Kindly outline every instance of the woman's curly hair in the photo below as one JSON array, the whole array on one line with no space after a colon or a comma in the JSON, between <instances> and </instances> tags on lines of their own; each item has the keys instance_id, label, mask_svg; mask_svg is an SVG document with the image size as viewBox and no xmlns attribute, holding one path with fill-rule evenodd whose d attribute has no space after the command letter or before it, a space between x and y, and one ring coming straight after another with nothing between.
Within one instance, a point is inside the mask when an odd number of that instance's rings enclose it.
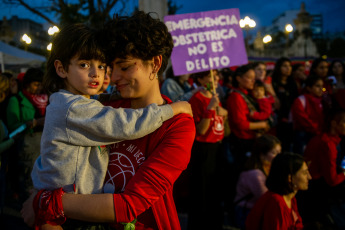
<instances>
[{"instance_id":1,"label":"woman's curly hair","mask_svg":"<svg viewBox=\"0 0 345 230\"><path fill-rule=\"evenodd\" d=\"M165 24L158 19L151 16L154 13L145 13L141 11L137 11L131 16L127 16L117 17L105 24L103 33L104 37L104 43L106 56L108 65L117 58L125 58L131 56L146 61L150 60L155 56L162 55L162 65L158 73L161 76L166 68L173 48L173 40Z\"/></svg>"}]
</instances>

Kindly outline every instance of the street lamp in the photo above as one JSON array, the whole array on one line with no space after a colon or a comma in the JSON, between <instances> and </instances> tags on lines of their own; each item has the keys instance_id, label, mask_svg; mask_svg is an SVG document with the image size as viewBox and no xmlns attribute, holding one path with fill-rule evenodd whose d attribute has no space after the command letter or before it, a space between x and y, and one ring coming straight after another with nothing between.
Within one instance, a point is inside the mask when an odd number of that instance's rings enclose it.
<instances>
[{"instance_id":1,"label":"street lamp","mask_svg":"<svg viewBox=\"0 0 345 230\"><path fill-rule=\"evenodd\" d=\"M48 33L50 36L54 35L54 34L59 32L59 28L56 26L52 26L54 27L49 27L48 32Z\"/></svg>"},{"instance_id":2,"label":"street lamp","mask_svg":"<svg viewBox=\"0 0 345 230\"><path fill-rule=\"evenodd\" d=\"M27 50L28 45L31 44L32 40L31 39L27 34L25 34L22 36L22 40L26 43L25 44L24 46L25 50Z\"/></svg>"},{"instance_id":3,"label":"street lamp","mask_svg":"<svg viewBox=\"0 0 345 230\"><path fill-rule=\"evenodd\" d=\"M49 43L47 46L47 50L50 51L51 51L52 47L52 43Z\"/></svg>"},{"instance_id":4,"label":"street lamp","mask_svg":"<svg viewBox=\"0 0 345 230\"><path fill-rule=\"evenodd\" d=\"M263 42L266 44L272 41L272 37L269 35L265 35L263 39Z\"/></svg>"},{"instance_id":5,"label":"street lamp","mask_svg":"<svg viewBox=\"0 0 345 230\"><path fill-rule=\"evenodd\" d=\"M246 32L246 38L245 40L247 52L248 50L248 30L254 28L256 26L256 22L248 16L245 16L243 20L242 18L239 23L241 28L244 28Z\"/></svg>"},{"instance_id":6,"label":"street lamp","mask_svg":"<svg viewBox=\"0 0 345 230\"><path fill-rule=\"evenodd\" d=\"M289 35L293 30L293 28L291 24L286 24L285 26L286 40L286 48L288 48L289 44Z\"/></svg>"}]
</instances>

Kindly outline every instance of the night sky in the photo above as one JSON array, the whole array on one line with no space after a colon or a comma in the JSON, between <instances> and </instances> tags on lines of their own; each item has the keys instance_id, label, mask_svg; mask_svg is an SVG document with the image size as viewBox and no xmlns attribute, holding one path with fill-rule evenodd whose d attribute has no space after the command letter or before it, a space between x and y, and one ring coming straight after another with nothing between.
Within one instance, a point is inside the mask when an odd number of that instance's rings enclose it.
<instances>
[{"instance_id":1,"label":"night sky","mask_svg":"<svg viewBox=\"0 0 345 230\"><path fill-rule=\"evenodd\" d=\"M256 0L244 0L240 1L228 0L173 0L179 6L183 7L177 11L178 14L198 12L204 11L225 9L234 8L239 8L240 12L242 18L247 15L255 20L257 24L257 28L270 25L273 19L275 18L285 11L290 10L300 9L301 3L305 2L307 11L312 14L322 14L323 16L324 32L328 31L332 32L343 31L345 30L345 15L344 11L345 7L345 0L304 0L306 1L298 0L279 0L281 1L273 0L260 1ZM0 2L0 14L1 18L6 15L8 19L13 15L17 15L21 18L29 18L40 23L46 22L38 16L33 15L27 10L22 7L7 6ZM128 5L125 11L130 13L134 9L134 5L137 5L138 0L127 0ZM35 4L35 6L39 6L43 2L47 3L49 1L37 0L31 0L29 4Z\"/></svg>"}]
</instances>

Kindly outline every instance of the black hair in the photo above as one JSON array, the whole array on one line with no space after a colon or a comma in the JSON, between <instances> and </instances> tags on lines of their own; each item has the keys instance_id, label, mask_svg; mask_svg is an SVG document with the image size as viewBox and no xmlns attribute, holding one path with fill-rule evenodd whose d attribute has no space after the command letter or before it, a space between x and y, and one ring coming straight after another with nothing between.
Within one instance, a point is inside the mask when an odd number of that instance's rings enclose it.
<instances>
[{"instance_id":1,"label":"black hair","mask_svg":"<svg viewBox=\"0 0 345 230\"><path fill-rule=\"evenodd\" d=\"M329 132L331 128L331 123L332 121L336 121L336 123L339 123L344 117L345 119L345 110L341 108L331 108L327 113L325 119L324 130L325 132Z\"/></svg>"},{"instance_id":2,"label":"black hair","mask_svg":"<svg viewBox=\"0 0 345 230\"><path fill-rule=\"evenodd\" d=\"M265 173L263 169L263 166L261 160L261 155L265 155L273 149L276 145L281 144L280 140L276 137L272 135L268 134L264 134L256 139L253 146L251 154L246 163L245 168L247 170L255 169L259 169Z\"/></svg>"},{"instance_id":3,"label":"black hair","mask_svg":"<svg viewBox=\"0 0 345 230\"><path fill-rule=\"evenodd\" d=\"M310 76L306 79L305 83L305 87L313 87L316 83L316 82L320 80L322 81L323 79L321 77L317 76Z\"/></svg>"},{"instance_id":4,"label":"black hair","mask_svg":"<svg viewBox=\"0 0 345 230\"><path fill-rule=\"evenodd\" d=\"M43 80L44 72L39 68L29 68L25 73L23 79L22 85L24 89L31 83L34 82L42 82Z\"/></svg>"},{"instance_id":5,"label":"black hair","mask_svg":"<svg viewBox=\"0 0 345 230\"><path fill-rule=\"evenodd\" d=\"M55 60L59 60L62 63L64 70L68 72L68 68L70 63L70 60L76 56L80 59L89 60L94 59L105 63L105 56L102 48L100 39L102 35L99 31L92 29L86 25L81 23L64 26L61 30L53 39L52 44L52 48L50 56L47 62L47 70L44 76L43 81L43 88L50 94L58 91L61 89L65 88L65 83L64 79L60 77L56 72L54 64Z\"/></svg>"},{"instance_id":6,"label":"black hair","mask_svg":"<svg viewBox=\"0 0 345 230\"><path fill-rule=\"evenodd\" d=\"M104 43L106 47L107 64L111 64L116 58L126 58L130 56L143 60L144 62L150 60L156 56L162 55L162 65L157 74L161 77L166 68L173 48L173 42L172 37L164 23L157 18L152 18L153 13L145 13L142 11L137 11L131 16L127 16L117 17L107 23L104 28Z\"/></svg>"},{"instance_id":7,"label":"black hair","mask_svg":"<svg viewBox=\"0 0 345 230\"><path fill-rule=\"evenodd\" d=\"M200 82L198 80L203 78L209 75L210 75L210 71L204 71L202 72L192 73L190 77L192 78L195 83L199 86L201 86Z\"/></svg>"},{"instance_id":8,"label":"black hair","mask_svg":"<svg viewBox=\"0 0 345 230\"><path fill-rule=\"evenodd\" d=\"M239 84L236 78L237 78L237 76L241 77L250 70L254 70L253 66L250 64L245 64L247 65L243 65L237 68L233 76L234 76L232 80L234 81L232 82L234 87L238 87L239 85Z\"/></svg>"},{"instance_id":9,"label":"black hair","mask_svg":"<svg viewBox=\"0 0 345 230\"><path fill-rule=\"evenodd\" d=\"M273 70L272 77L272 81L275 82L279 83L281 80L282 75L281 72L281 67L285 62L289 62L291 65L291 60L285 57L282 57L280 58L276 61L275 66Z\"/></svg>"},{"instance_id":10,"label":"black hair","mask_svg":"<svg viewBox=\"0 0 345 230\"><path fill-rule=\"evenodd\" d=\"M328 63L326 59L319 57L321 58L317 58L313 60L310 70L309 76L312 76L316 75L315 70L319 65L320 63L324 62Z\"/></svg>"},{"instance_id":11,"label":"black hair","mask_svg":"<svg viewBox=\"0 0 345 230\"><path fill-rule=\"evenodd\" d=\"M265 84L260 80L255 80L254 87L261 87L265 88Z\"/></svg>"},{"instance_id":12,"label":"black hair","mask_svg":"<svg viewBox=\"0 0 345 230\"><path fill-rule=\"evenodd\" d=\"M342 65L343 69L342 78L343 82L345 82L345 65L343 61L339 59L335 60L333 60L330 65L328 71L328 76L334 76L333 67L336 63L340 63Z\"/></svg>"},{"instance_id":13,"label":"black hair","mask_svg":"<svg viewBox=\"0 0 345 230\"><path fill-rule=\"evenodd\" d=\"M297 173L302 167L304 162L304 158L300 154L292 153L287 152L287 153L278 154L273 160L271 165L270 172L267 178L266 183L268 190L281 195L286 195L291 193L294 191L293 188L292 181L289 181L289 176L291 177Z\"/></svg>"}]
</instances>

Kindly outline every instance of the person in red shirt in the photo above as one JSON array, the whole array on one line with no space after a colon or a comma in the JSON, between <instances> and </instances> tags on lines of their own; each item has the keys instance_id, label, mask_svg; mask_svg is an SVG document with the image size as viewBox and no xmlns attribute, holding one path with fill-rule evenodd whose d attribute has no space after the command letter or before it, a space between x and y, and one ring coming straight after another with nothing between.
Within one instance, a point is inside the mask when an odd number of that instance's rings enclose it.
<instances>
[{"instance_id":1,"label":"person in red shirt","mask_svg":"<svg viewBox=\"0 0 345 230\"><path fill-rule=\"evenodd\" d=\"M192 150L190 169L190 181L191 195L190 199L191 203L189 212L188 223L192 229L199 229L203 228L208 229L215 227L215 223L221 223L217 218L217 203L214 199L209 199L216 196L216 190L215 190L217 178L216 172L217 166L216 162L219 158L220 153L219 148L224 136L224 122L227 117L227 110L222 107L217 93L215 94L219 79L218 72L213 70L191 74L195 83L200 87L205 87L205 89L197 92L193 95L189 101L191 105L196 129L196 135ZM205 221L200 222L200 218ZM215 87L212 86L213 82ZM214 78L212 82L212 77Z\"/></svg>"},{"instance_id":2,"label":"person in red shirt","mask_svg":"<svg viewBox=\"0 0 345 230\"><path fill-rule=\"evenodd\" d=\"M300 200L305 200L306 203L305 208L307 210L301 213L305 213L310 222L315 221L323 220L323 217L327 215L329 210L331 211L331 215L340 229L345 229L345 224L344 220L345 212L345 204L344 200L345 184L345 169L341 167L341 159L343 159L343 154L340 150L340 146L341 136L345 135L345 111L341 110L337 111L331 111L326 121L325 131L311 139L306 148L304 153L305 161L309 164L310 172L313 178L309 191L302 195ZM315 205L315 200L318 200L317 205ZM325 199L320 199L321 196Z\"/></svg>"},{"instance_id":3,"label":"person in red shirt","mask_svg":"<svg viewBox=\"0 0 345 230\"><path fill-rule=\"evenodd\" d=\"M227 99L227 104L228 116L231 132L232 130L231 140L232 152L235 164L239 171L241 171L247 158L246 154L251 151L254 141L257 136L255 130L264 129L269 129L268 121L255 121L250 117L250 113L257 110L255 103L248 93L253 89L255 80L255 73L252 66L248 64L237 68L233 80L233 84L234 88Z\"/></svg>"},{"instance_id":4,"label":"person in red shirt","mask_svg":"<svg viewBox=\"0 0 345 230\"><path fill-rule=\"evenodd\" d=\"M304 160L303 157L298 154L290 153L284 153L278 155L273 159L270 172L267 178L266 183L268 190L265 194L260 197L250 212L246 220L246 230L259 230L263 229L286 230L299 230L303 229L302 219L298 211L297 202L295 196L299 190L308 190L308 183L311 178L307 165Z\"/></svg>"},{"instance_id":5,"label":"person in red shirt","mask_svg":"<svg viewBox=\"0 0 345 230\"><path fill-rule=\"evenodd\" d=\"M322 102L323 88L323 80L319 77L315 76L311 76L306 80L305 84L305 90L306 92L295 99L292 105L291 110L292 119L294 131L294 135L293 150L296 153L303 154L305 147L311 138L316 135L321 133L323 127L324 119L324 114Z\"/></svg>"},{"instance_id":6,"label":"person in red shirt","mask_svg":"<svg viewBox=\"0 0 345 230\"><path fill-rule=\"evenodd\" d=\"M47 210L46 218L50 217L54 220L63 218L54 214L63 212L66 218L92 222L108 222L116 229L134 229L157 229L164 230L181 229L173 198L173 187L176 180L189 163L191 150L195 135L195 128L193 118L187 114L180 114L163 123L161 127L154 132L140 139L122 142L110 146L109 165L103 188L104 194L83 195L58 192L53 191ZM158 75L162 74L166 67L173 47L173 41L164 23L139 10L132 17L119 17L109 22L104 29L104 38L107 45L106 56L112 69L111 78L115 83L117 90L123 99L118 101L111 101L104 104L115 107L141 108L153 103L160 105L172 102L160 94Z\"/></svg>"}]
</instances>

